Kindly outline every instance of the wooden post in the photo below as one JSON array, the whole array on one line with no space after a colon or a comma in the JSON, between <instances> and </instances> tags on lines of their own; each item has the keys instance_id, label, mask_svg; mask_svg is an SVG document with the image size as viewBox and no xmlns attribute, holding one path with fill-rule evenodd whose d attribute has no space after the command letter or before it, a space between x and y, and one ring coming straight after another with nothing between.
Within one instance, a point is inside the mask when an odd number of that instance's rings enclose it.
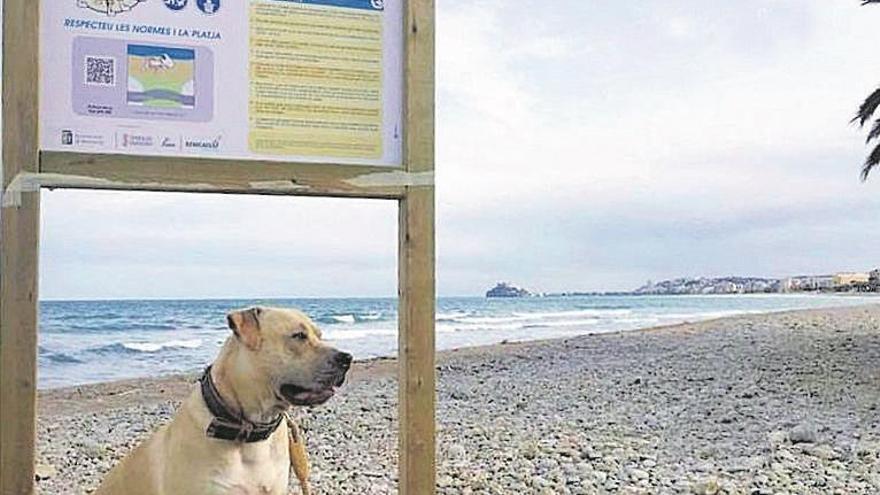
<instances>
[{"instance_id":1,"label":"wooden post","mask_svg":"<svg viewBox=\"0 0 880 495\"><path fill-rule=\"evenodd\" d=\"M2 228L0 235L0 289L2 296L0 307L0 411L0 495L32 495L34 488L35 425L38 305L38 275L39 192L23 192L19 204L3 209L0 213ZM36 172L38 168L38 82L39 2L32 0L4 0L3 5L3 84L2 183L4 191L17 174L24 172Z\"/></svg>"},{"instance_id":2,"label":"wooden post","mask_svg":"<svg viewBox=\"0 0 880 495\"><path fill-rule=\"evenodd\" d=\"M400 204L399 251L399 493L406 495L430 495L435 493L435 397L435 198L433 186L408 187ZM405 16L405 125L404 164L407 171L413 173L434 172L434 0L407 0Z\"/></svg>"},{"instance_id":3,"label":"wooden post","mask_svg":"<svg viewBox=\"0 0 880 495\"><path fill-rule=\"evenodd\" d=\"M197 160L184 158L134 157L46 152L41 165L38 139L39 39L39 0L4 0L3 5L3 145L2 184L4 192L19 173L38 172L77 176L77 182L53 184L57 187L136 190L166 190L384 198L399 200L399 303L400 493L407 495L431 495L435 493L435 377L434 358L435 278L434 187L422 180L434 170L434 0L405 0L405 143L402 169L361 166L257 162L245 172L234 160ZM21 192L20 201L2 210L0 244L0 411L0 495L29 495L33 493L36 417L36 381L38 310L39 191ZM377 186L367 179L399 172L418 174L422 179L407 187L393 183Z\"/></svg>"}]
</instances>

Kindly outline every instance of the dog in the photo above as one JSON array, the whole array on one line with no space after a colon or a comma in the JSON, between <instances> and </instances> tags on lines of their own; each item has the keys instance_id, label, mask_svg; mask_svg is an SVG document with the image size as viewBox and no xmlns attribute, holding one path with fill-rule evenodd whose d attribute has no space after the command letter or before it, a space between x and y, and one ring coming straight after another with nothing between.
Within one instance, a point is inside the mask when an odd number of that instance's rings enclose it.
<instances>
[{"instance_id":1,"label":"dog","mask_svg":"<svg viewBox=\"0 0 880 495\"><path fill-rule=\"evenodd\" d=\"M155 73L161 71L165 71L173 69L175 65L173 59L167 54L163 53L162 55L149 57L143 62L143 70L147 71L151 71Z\"/></svg>"},{"instance_id":2,"label":"dog","mask_svg":"<svg viewBox=\"0 0 880 495\"><path fill-rule=\"evenodd\" d=\"M200 384L182 404L171 422L161 428L113 468L96 491L95 495L287 495L291 463L288 424L281 418L291 406L311 406L325 403L343 383L352 362L352 356L322 343L320 330L304 313L289 309L255 307L229 313L226 320L233 334L225 342L217 358L201 377Z\"/></svg>"}]
</instances>

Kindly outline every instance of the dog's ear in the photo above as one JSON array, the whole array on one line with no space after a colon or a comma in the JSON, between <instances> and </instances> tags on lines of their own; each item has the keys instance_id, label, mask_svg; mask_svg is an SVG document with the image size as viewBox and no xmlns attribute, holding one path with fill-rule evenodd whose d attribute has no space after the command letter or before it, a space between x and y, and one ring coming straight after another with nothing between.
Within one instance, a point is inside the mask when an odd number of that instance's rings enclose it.
<instances>
[{"instance_id":1,"label":"dog's ear","mask_svg":"<svg viewBox=\"0 0 880 495\"><path fill-rule=\"evenodd\" d=\"M262 342L259 319L262 309L258 307L230 312L227 316L227 322L229 327L240 341L251 350L258 350Z\"/></svg>"}]
</instances>

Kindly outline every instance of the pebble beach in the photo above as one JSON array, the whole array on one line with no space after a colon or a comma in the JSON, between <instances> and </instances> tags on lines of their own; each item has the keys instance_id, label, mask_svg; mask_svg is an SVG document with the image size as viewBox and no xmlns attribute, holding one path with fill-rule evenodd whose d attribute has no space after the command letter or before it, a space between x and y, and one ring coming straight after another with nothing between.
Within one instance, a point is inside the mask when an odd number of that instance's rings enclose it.
<instances>
[{"instance_id":1,"label":"pebble beach","mask_svg":"<svg viewBox=\"0 0 880 495\"><path fill-rule=\"evenodd\" d=\"M880 494L880 304L860 307L749 315L636 331L444 351L438 355L438 492L445 494L847 494ZM37 490L43 494L88 494L112 465L172 415L180 400L192 390L197 374L190 374L41 391L39 398ZM317 494L396 494L396 361L385 359L358 363L339 395L324 406L296 412L306 431L313 466L312 487Z\"/></svg>"}]
</instances>

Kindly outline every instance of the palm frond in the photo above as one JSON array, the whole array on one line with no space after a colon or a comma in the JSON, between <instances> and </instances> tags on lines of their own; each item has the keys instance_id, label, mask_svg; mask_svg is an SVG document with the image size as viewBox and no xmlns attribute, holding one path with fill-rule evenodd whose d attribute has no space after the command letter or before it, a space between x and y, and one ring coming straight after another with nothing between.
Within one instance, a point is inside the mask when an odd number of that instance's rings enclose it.
<instances>
[{"instance_id":1,"label":"palm frond","mask_svg":"<svg viewBox=\"0 0 880 495\"><path fill-rule=\"evenodd\" d=\"M880 119L877 119L874 124L873 127L867 136L866 143L869 143L876 138L880 137Z\"/></svg>"},{"instance_id":2,"label":"palm frond","mask_svg":"<svg viewBox=\"0 0 880 495\"><path fill-rule=\"evenodd\" d=\"M880 105L880 87L866 99L860 107L856 115L851 122L858 122L860 127L864 127L865 123L869 121ZM872 170L880 164L880 144L878 144L868 156L861 172L861 177L862 181L866 181ZM880 119L877 119L867 137L866 144L880 137ZM862 0L862 5L866 5L874 3L880 3L880 0Z\"/></svg>"},{"instance_id":3,"label":"palm frond","mask_svg":"<svg viewBox=\"0 0 880 495\"><path fill-rule=\"evenodd\" d=\"M861 177L862 181L866 181L873 168L880 165L880 145L877 145L868 157L865 162L861 173Z\"/></svg>"},{"instance_id":4,"label":"palm frond","mask_svg":"<svg viewBox=\"0 0 880 495\"><path fill-rule=\"evenodd\" d=\"M880 105L880 88L878 88L862 103L856 115L852 120L853 123L858 122L859 126L862 127L869 120Z\"/></svg>"}]
</instances>

